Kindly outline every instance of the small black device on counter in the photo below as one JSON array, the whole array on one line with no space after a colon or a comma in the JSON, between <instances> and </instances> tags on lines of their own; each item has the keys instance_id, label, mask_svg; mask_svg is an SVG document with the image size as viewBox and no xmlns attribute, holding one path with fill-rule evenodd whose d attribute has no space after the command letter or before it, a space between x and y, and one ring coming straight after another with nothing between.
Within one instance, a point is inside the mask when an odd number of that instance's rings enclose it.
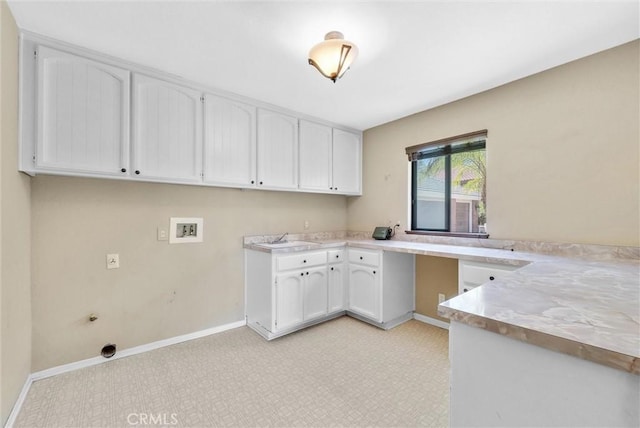
<instances>
[{"instance_id":1,"label":"small black device on counter","mask_svg":"<svg viewBox=\"0 0 640 428\"><path fill-rule=\"evenodd\" d=\"M372 237L377 240L387 240L391 238L392 236L392 229L388 227L383 226L381 227L375 227Z\"/></svg>"}]
</instances>

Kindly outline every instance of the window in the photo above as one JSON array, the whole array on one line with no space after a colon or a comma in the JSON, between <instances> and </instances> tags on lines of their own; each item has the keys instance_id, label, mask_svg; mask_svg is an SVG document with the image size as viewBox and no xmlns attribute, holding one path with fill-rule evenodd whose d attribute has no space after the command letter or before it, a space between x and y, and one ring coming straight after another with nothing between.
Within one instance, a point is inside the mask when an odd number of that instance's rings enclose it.
<instances>
[{"instance_id":1,"label":"window","mask_svg":"<svg viewBox=\"0 0 640 428\"><path fill-rule=\"evenodd\" d=\"M412 213L411 227L412 231L434 232L456 234L486 234L486 130L406 148L411 163L412 183L411 195Z\"/></svg>"}]
</instances>

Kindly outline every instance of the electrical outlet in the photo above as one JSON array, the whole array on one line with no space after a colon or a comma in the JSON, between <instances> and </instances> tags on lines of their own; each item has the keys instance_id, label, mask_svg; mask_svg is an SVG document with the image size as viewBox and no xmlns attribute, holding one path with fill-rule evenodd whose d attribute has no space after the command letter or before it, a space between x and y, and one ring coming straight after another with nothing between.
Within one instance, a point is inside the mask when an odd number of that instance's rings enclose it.
<instances>
[{"instance_id":1,"label":"electrical outlet","mask_svg":"<svg viewBox=\"0 0 640 428\"><path fill-rule=\"evenodd\" d=\"M119 262L119 254L107 254L106 257L106 265L107 269L117 269L120 267Z\"/></svg>"},{"instance_id":2,"label":"electrical outlet","mask_svg":"<svg viewBox=\"0 0 640 428\"><path fill-rule=\"evenodd\" d=\"M308 230L309 228L309 220L305 220L304 223L304 230Z\"/></svg>"},{"instance_id":3,"label":"electrical outlet","mask_svg":"<svg viewBox=\"0 0 640 428\"><path fill-rule=\"evenodd\" d=\"M438 295L438 302L439 304L444 302L446 298L445 295L446 294L440 293Z\"/></svg>"}]
</instances>

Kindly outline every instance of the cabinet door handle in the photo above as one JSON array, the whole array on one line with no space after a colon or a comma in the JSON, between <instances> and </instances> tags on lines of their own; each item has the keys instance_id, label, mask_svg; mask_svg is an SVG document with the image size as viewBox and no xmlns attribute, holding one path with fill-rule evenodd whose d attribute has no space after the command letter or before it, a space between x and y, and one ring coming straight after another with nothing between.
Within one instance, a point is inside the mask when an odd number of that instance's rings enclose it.
<instances>
[{"instance_id":1,"label":"cabinet door handle","mask_svg":"<svg viewBox=\"0 0 640 428\"><path fill-rule=\"evenodd\" d=\"M135 174L138 175L140 174L140 171L139 170L135 170Z\"/></svg>"},{"instance_id":2,"label":"cabinet door handle","mask_svg":"<svg viewBox=\"0 0 640 428\"><path fill-rule=\"evenodd\" d=\"M468 292L469 291L466 287L465 289L464 287L463 292Z\"/></svg>"},{"instance_id":3,"label":"cabinet door handle","mask_svg":"<svg viewBox=\"0 0 640 428\"><path fill-rule=\"evenodd\" d=\"M376 271L374 269L373 274L376 274Z\"/></svg>"},{"instance_id":4,"label":"cabinet door handle","mask_svg":"<svg viewBox=\"0 0 640 428\"><path fill-rule=\"evenodd\" d=\"M258 183L261 185L263 185L263 182L261 181Z\"/></svg>"},{"instance_id":5,"label":"cabinet door handle","mask_svg":"<svg viewBox=\"0 0 640 428\"><path fill-rule=\"evenodd\" d=\"M126 171L126 168L122 168L121 171L122 173L126 173L127 169Z\"/></svg>"},{"instance_id":6,"label":"cabinet door handle","mask_svg":"<svg viewBox=\"0 0 640 428\"><path fill-rule=\"evenodd\" d=\"M309 275L309 272L306 272L306 275Z\"/></svg>"},{"instance_id":7,"label":"cabinet door handle","mask_svg":"<svg viewBox=\"0 0 640 428\"><path fill-rule=\"evenodd\" d=\"M495 278L494 276L490 276L489 278L492 282Z\"/></svg>"},{"instance_id":8,"label":"cabinet door handle","mask_svg":"<svg viewBox=\"0 0 640 428\"><path fill-rule=\"evenodd\" d=\"M330 269L333 270L333 268Z\"/></svg>"},{"instance_id":9,"label":"cabinet door handle","mask_svg":"<svg viewBox=\"0 0 640 428\"><path fill-rule=\"evenodd\" d=\"M362 256L358 257L361 259L359 260L363 260L363 257Z\"/></svg>"},{"instance_id":10,"label":"cabinet door handle","mask_svg":"<svg viewBox=\"0 0 640 428\"><path fill-rule=\"evenodd\" d=\"M334 256L337 258L339 258L339 255Z\"/></svg>"},{"instance_id":11,"label":"cabinet door handle","mask_svg":"<svg viewBox=\"0 0 640 428\"><path fill-rule=\"evenodd\" d=\"M251 182L251 184L255 184L255 180L251 180L250 184Z\"/></svg>"},{"instance_id":12,"label":"cabinet door handle","mask_svg":"<svg viewBox=\"0 0 640 428\"><path fill-rule=\"evenodd\" d=\"M303 263L307 263L307 260L303 260Z\"/></svg>"},{"instance_id":13,"label":"cabinet door handle","mask_svg":"<svg viewBox=\"0 0 640 428\"><path fill-rule=\"evenodd\" d=\"M304 273L299 274L302 276L304 276Z\"/></svg>"}]
</instances>

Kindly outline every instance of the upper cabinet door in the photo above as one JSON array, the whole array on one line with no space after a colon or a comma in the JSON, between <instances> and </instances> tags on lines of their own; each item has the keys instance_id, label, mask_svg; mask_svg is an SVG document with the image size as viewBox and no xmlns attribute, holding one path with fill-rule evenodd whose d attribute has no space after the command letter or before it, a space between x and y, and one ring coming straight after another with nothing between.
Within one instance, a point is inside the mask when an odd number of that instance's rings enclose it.
<instances>
[{"instance_id":1,"label":"upper cabinet door","mask_svg":"<svg viewBox=\"0 0 640 428\"><path fill-rule=\"evenodd\" d=\"M337 129L333 129L333 188L337 193L359 195L362 193L361 184L361 168L362 150L361 135L344 131Z\"/></svg>"},{"instance_id":2,"label":"upper cabinet door","mask_svg":"<svg viewBox=\"0 0 640 428\"><path fill-rule=\"evenodd\" d=\"M299 188L302 190L313 190L325 192L330 192L332 190L331 172L332 142L332 128L327 126L303 120L301 119L299 133L300 138L299 145Z\"/></svg>"},{"instance_id":3,"label":"upper cabinet door","mask_svg":"<svg viewBox=\"0 0 640 428\"><path fill-rule=\"evenodd\" d=\"M202 111L201 92L144 75L134 74L133 83L133 107L134 111L133 128L133 154L133 175L141 178L167 180L174 182L202 182Z\"/></svg>"},{"instance_id":4,"label":"upper cabinet door","mask_svg":"<svg viewBox=\"0 0 640 428\"><path fill-rule=\"evenodd\" d=\"M74 173L108 175L123 175L127 173L129 142L129 71L49 48L40 45L38 49L37 84L37 112L36 165L37 169Z\"/></svg>"},{"instance_id":5,"label":"upper cabinet door","mask_svg":"<svg viewBox=\"0 0 640 428\"><path fill-rule=\"evenodd\" d=\"M205 144L204 179L205 183L244 187L254 187L256 182L256 107L224 98L205 94Z\"/></svg>"},{"instance_id":6,"label":"upper cabinet door","mask_svg":"<svg viewBox=\"0 0 640 428\"><path fill-rule=\"evenodd\" d=\"M258 109L257 169L258 173L258 187L263 187L277 189L297 189L298 185L298 122L297 118L263 109Z\"/></svg>"}]
</instances>

